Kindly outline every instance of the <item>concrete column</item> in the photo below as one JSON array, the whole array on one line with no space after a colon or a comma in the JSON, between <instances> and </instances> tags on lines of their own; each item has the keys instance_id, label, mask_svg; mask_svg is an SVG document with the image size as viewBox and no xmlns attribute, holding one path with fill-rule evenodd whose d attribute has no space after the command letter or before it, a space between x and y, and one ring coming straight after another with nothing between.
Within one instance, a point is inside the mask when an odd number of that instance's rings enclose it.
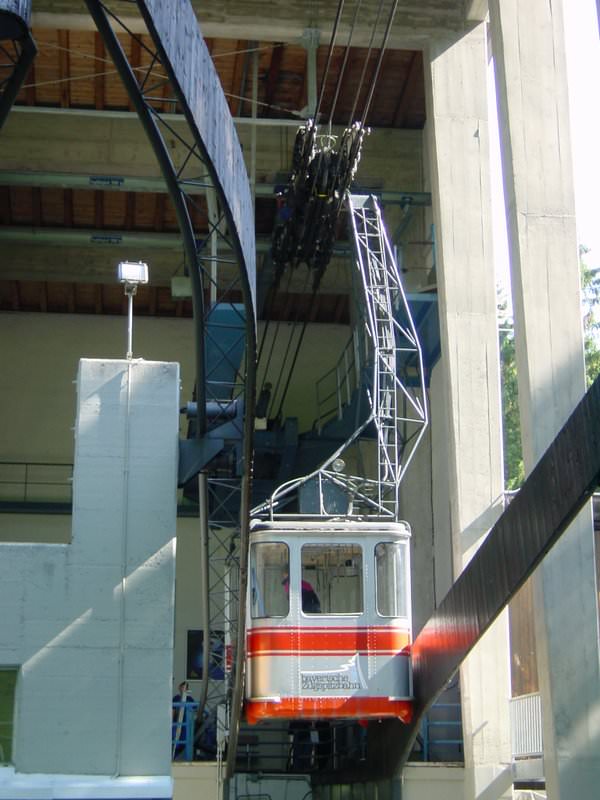
<instances>
[{"instance_id":1,"label":"concrete column","mask_svg":"<svg viewBox=\"0 0 600 800\"><path fill-rule=\"evenodd\" d=\"M500 512L503 490L495 281L492 258L486 83L486 28L481 24L458 40L432 41L426 61L427 133L437 248L444 393L447 400L448 476L455 576L459 573L476 551ZM466 661L461 673L465 751L465 797L510 796L510 759L508 713L509 678L507 619L503 614Z\"/></svg>"},{"instance_id":2,"label":"concrete column","mask_svg":"<svg viewBox=\"0 0 600 800\"><path fill-rule=\"evenodd\" d=\"M585 388L578 261L571 164L562 7L562 0L489 0L498 99L511 261L513 300L517 338L516 344L525 470L530 471L583 394ZM600 721L597 710L600 695L594 543L590 508L586 507L536 572L535 609L538 668L543 709L544 763L549 798L596 797L600 780Z\"/></svg>"},{"instance_id":3,"label":"concrete column","mask_svg":"<svg viewBox=\"0 0 600 800\"><path fill-rule=\"evenodd\" d=\"M170 718L172 678L179 372L178 364L137 361L82 360L77 381L72 542L66 545L5 544L0 546L0 609L10 625L4 627L0 650L0 662L19 666L16 703L14 756L17 773L44 773L52 775L162 776L170 788Z\"/></svg>"}]
</instances>

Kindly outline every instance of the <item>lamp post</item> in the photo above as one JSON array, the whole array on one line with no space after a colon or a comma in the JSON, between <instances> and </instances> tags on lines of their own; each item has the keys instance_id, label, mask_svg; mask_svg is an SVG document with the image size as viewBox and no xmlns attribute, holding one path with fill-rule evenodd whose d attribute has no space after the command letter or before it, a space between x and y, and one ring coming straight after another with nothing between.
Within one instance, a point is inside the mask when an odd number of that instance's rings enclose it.
<instances>
[{"instance_id":1,"label":"lamp post","mask_svg":"<svg viewBox=\"0 0 600 800\"><path fill-rule=\"evenodd\" d=\"M139 285L148 283L148 265L143 262L120 262L118 266L118 281L124 285L124 290L125 294L128 298L128 319L127 342L127 353L126 357L129 361L133 356L132 348L133 326L133 298L137 291Z\"/></svg>"}]
</instances>

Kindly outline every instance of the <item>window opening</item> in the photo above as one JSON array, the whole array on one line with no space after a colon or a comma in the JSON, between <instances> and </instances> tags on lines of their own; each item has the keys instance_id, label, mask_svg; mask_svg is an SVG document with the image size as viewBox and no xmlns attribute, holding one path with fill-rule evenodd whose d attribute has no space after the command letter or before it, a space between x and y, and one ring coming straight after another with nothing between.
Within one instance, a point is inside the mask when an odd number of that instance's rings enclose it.
<instances>
[{"instance_id":1,"label":"window opening","mask_svg":"<svg viewBox=\"0 0 600 800\"><path fill-rule=\"evenodd\" d=\"M15 692L18 670L15 668L4 668L0 667L0 764L9 764L12 760L13 729L15 697Z\"/></svg>"},{"instance_id":2,"label":"window opening","mask_svg":"<svg viewBox=\"0 0 600 800\"><path fill-rule=\"evenodd\" d=\"M251 614L253 618L272 617L286 617L289 612L289 550L287 545L283 543L256 543L252 545L250 567L250 594Z\"/></svg>"},{"instance_id":3,"label":"window opening","mask_svg":"<svg viewBox=\"0 0 600 800\"><path fill-rule=\"evenodd\" d=\"M383 542L377 544L375 548L376 570L376 593L377 611L381 616L396 617L407 617L408 599L408 587L406 577L406 544L398 542Z\"/></svg>"},{"instance_id":4,"label":"window opening","mask_svg":"<svg viewBox=\"0 0 600 800\"><path fill-rule=\"evenodd\" d=\"M324 613L322 614L358 614L363 612L363 559L361 546L354 544L312 544L303 546L301 551L302 609L305 614Z\"/></svg>"}]
</instances>

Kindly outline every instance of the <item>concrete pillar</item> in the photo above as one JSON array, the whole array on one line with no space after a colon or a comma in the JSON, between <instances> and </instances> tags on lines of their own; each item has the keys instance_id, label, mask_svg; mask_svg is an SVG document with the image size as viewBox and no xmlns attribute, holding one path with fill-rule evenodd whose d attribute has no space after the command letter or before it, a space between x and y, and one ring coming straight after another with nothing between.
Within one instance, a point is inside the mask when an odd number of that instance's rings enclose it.
<instances>
[{"instance_id":1,"label":"concrete pillar","mask_svg":"<svg viewBox=\"0 0 600 800\"><path fill-rule=\"evenodd\" d=\"M426 60L427 134L437 248L444 393L447 400L448 476L455 576L459 573L476 551L500 512L503 490L497 333L495 316L496 300L491 238L486 73L486 28L481 24L458 40L432 41ZM465 798L510 796L510 763L508 708L509 685L507 621L504 613L467 659L461 671L465 752Z\"/></svg>"},{"instance_id":2,"label":"concrete pillar","mask_svg":"<svg viewBox=\"0 0 600 800\"><path fill-rule=\"evenodd\" d=\"M0 544L0 608L7 621L0 644L0 662L19 666L16 702L14 759L17 773L44 773L48 775L163 776L162 791L170 788L170 731L175 561L176 488L179 382L179 365L138 361L82 360L77 381L72 542L66 545ZM149 790L140 779L137 790L162 798L157 784ZM120 790L108 787L109 796Z\"/></svg>"},{"instance_id":3,"label":"concrete pillar","mask_svg":"<svg viewBox=\"0 0 600 800\"><path fill-rule=\"evenodd\" d=\"M489 0L497 89L511 260L513 303L515 312L517 361L525 469L529 472L563 424L585 390L577 244L575 224L562 9L562 0ZM594 797L600 784L600 720L597 711L600 694L594 542L590 507L586 507L540 566L534 587L538 670L542 697L545 774L549 798Z\"/></svg>"}]
</instances>

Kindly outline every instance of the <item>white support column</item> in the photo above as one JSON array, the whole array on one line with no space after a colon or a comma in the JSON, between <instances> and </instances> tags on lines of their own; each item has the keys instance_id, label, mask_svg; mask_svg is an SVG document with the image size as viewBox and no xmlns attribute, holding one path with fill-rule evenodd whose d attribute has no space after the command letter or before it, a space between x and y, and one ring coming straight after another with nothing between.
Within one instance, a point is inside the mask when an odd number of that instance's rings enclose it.
<instances>
[{"instance_id":1,"label":"white support column","mask_svg":"<svg viewBox=\"0 0 600 800\"><path fill-rule=\"evenodd\" d=\"M486 41L484 24L459 39L432 42L426 67L427 127L432 194L437 247L442 359L447 407L448 445L448 473L455 574L459 573L476 551L500 513L503 489L495 280L492 261L486 80ZM509 684L507 619L504 613L467 659L461 671L465 752L465 798L510 796L511 788L508 709Z\"/></svg>"},{"instance_id":2,"label":"white support column","mask_svg":"<svg viewBox=\"0 0 600 800\"><path fill-rule=\"evenodd\" d=\"M72 543L63 545L7 544L0 545L0 609L9 622L0 638L0 662L19 666L15 719L14 761L17 774L3 788L18 797L19 773L40 774L38 796L73 796L73 788L49 795L47 787L58 777L68 787L74 776L137 776L129 790L106 784L107 797L170 796L172 681L177 459L178 453L179 365L171 363L146 362L141 360L81 360L77 384Z\"/></svg>"},{"instance_id":3,"label":"white support column","mask_svg":"<svg viewBox=\"0 0 600 800\"><path fill-rule=\"evenodd\" d=\"M495 65L511 258L513 300L517 335L516 346L525 469L529 472L568 417L585 389L577 245L575 224L562 9L562 0L489 0ZM598 627L593 530L588 505L546 558L536 574L535 613L538 668L542 701L545 775L549 798L597 797L600 775L598 744L600 740Z\"/></svg>"}]
</instances>

